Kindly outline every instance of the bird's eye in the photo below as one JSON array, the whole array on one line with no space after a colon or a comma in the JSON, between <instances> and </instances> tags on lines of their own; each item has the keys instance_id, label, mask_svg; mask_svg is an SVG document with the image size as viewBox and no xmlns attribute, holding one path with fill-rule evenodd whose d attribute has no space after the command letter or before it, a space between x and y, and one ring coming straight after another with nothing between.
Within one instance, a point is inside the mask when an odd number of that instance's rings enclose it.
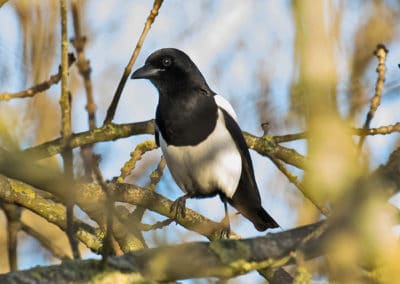
<instances>
[{"instance_id":1,"label":"bird's eye","mask_svg":"<svg viewBox=\"0 0 400 284\"><path fill-rule=\"evenodd\" d=\"M169 67L172 63L172 62L171 58L167 57L166 57L162 59L162 65L165 67Z\"/></svg>"}]
</instances>

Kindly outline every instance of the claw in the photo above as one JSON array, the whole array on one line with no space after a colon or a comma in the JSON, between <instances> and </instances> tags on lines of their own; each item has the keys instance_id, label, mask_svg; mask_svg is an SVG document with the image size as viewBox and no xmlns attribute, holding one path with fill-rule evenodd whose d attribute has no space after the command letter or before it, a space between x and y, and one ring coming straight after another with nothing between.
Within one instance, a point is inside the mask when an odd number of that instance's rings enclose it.
<instances>
[{"instance_id":1,"label":"claw","mask_svg":"<svg viewBox=\"0 0 400 284\"><path fill-rule=\"evenodd\" d=\"M220 238L223 239L229 239L230 237L230 231L231 233L230 224L229 215L225 215L225 216L220 223L222 228L221 227L221 231Z\"/></svg>"},{"instance_id":2,"label":"claw","mask_svg":"<svg viewBox=\"0 0 400 284\"><path fill-rule=\"evenodd\" d=\"M170 212L171 212L175 211L175 215L174 219L176 220L177 219L179 215L183 218L185 218L186 214L186 199L190 197L187 195L185 195L181 197L174 201L170 208Z\"/></svg>"},{"instance_id":3,"label":"claw","mask_svg":"<svg viewBox=\"0 0 400 284\"><path fill-rule=\"evenodd\" d=\"M224 205L225 216L224 217L220 223L222 228L221 229L221 233L220 238L223 239L229 239L231 230L230 229L230 221L227 204L227 200L225 196L221 196L221 200L223 201Z\"/></svg>"}]
</instances>

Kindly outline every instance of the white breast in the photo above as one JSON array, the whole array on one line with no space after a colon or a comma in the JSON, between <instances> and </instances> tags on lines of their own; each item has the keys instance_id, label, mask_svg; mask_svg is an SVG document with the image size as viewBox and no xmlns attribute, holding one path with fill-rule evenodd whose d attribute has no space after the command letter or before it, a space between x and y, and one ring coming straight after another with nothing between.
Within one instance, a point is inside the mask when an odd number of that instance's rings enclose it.
<instances>
[{"instance_id":1,"label":"white breast","mask_svg":"<svg viewBox=\"0 0 400 284\"><path fill-rule=\"evenodd\" d=\"M233 108L229 102L223 97L220 95L215 95L214 98L215 101L218 106L223 109L237 122L237 116Z\"/></svg>"},{"instance_id":2,"label":"white breast","mask_svg":"<svg viewBox=\"0 0 400 284\"><path fill-rule=\"evenodd\" d=\"M212 193L217 189L225 193L227 197L231 198L235 192L240 178L242 168L241 157L235 143L225 125L224 117L222 111L218 109L218 118L216 126L213 132L203 141L197 145L193 146L174 146L167 145L160 132L160 145L166 159L169 168L172 175L179 186L185 192L197 192L203 194L208 194ZM193 131L196 131L194 126Z\"/></svg>"}]
</instances>

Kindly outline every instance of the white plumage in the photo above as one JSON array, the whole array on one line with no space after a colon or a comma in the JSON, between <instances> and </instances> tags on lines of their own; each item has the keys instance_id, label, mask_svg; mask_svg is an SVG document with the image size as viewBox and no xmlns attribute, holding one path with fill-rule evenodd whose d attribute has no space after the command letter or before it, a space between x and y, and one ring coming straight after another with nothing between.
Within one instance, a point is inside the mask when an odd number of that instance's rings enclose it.
<instances>
[{"instance_id":1,"label":"white plumage","mask_svg":"<svg viewBox=\"0 0 400 284\"><path fill-rule=\"evenodd\" d=\"M218 106L219 107L223 109L237 122L237 115L234 110L230 103L222 96L220 95L215 95L214 98L215 101Z\"/></svg>"},{"instance_id":2,"label":"white plumage","mask_svg":"<svg viewBox=\"0 0 400 284\"><path fill-rule=\"evenodd\" d=\"M224 116L220 108L218 110L218 117L215 129L206 139L197 145L193 146L177 146L167 145L160 132L160 145L164 154L171 173L179 186L184 192L191 193L199 192L203 194L213 193L217 187L229 198L231 199L237 188L242 169L242 165L241 156L235 143L225 125ZM217 105L225 110L236 120L236 115L229 103L222 96L215 96Z\"/></svg>"}]
</instances>

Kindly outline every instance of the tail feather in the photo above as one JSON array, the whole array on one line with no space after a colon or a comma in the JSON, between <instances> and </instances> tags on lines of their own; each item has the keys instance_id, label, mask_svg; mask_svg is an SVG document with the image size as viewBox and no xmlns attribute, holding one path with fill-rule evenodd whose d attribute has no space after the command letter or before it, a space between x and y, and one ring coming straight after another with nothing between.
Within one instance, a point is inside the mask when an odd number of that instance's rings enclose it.
<instances>
[{"instance_id":1,"label":"tail feather","mask_svg":"<svg viewBox=\"0 0 400 284\"><path fill-rule=\"evenodd\" d=\"M251 216L246 217L254 224L255 228L259 231L264 231L269 228L274 228L279 227L279 224L264 210L265 209L261 207L255 211Z\"/></svg>"},{"instance_id":2,"label":"tail feather","mask_svg":"<svg viewBox=\"0 0 400 284\"><path fill-rule=\"evenodd\" d=\"M255 227L258 231L264 231L270 228L276 228L280 226L265 210L260 204L251 203L245 202L248 200L241 200L235 197L232 199L228 199L228 202L235 208L246 218L252 222Z\"/></svg>"}]
</instances>

